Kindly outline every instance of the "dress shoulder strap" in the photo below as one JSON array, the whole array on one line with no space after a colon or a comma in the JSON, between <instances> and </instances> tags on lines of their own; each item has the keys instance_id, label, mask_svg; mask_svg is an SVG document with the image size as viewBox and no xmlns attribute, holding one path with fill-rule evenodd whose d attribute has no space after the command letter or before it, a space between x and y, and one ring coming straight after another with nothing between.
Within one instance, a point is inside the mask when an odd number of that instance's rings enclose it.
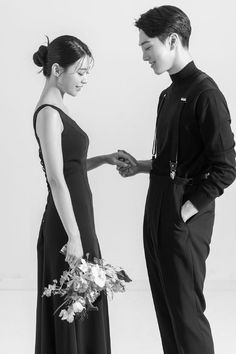
<instances>
[{"instance_id":1,"label":"dress shoulder strap","mask_svg":"<svg viewBox=\"0 0 236 354\"><path fill-rule=\"evenodd\" d=\"M36 109L33 115L33 126L36 134L36 118L40 110L46 106L49 106L55 109L59 112L61 118L63 121L62 117L61 112L63 112L60 108L54 105L45 103L46 104L43 104L36 108ZM36 135L37 137L37 134Z\"/></svg>"}]
</instances>

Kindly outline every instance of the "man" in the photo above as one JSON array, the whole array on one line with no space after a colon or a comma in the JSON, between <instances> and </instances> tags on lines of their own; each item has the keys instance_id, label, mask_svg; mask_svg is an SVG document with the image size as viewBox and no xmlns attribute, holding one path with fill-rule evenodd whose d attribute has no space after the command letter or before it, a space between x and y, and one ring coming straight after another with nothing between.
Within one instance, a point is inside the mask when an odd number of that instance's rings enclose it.
<instances>
[{"instance_id":1,"label":"man","mask_svg":"<svg viewBox=\"0 0 236 354\"><path fill-rule=\"evenodd\" d=\"M123 150L119 150L119 157L131 162L130 168L118 168L121 175L125 177L145 172L150 174L150 183L146 201L143 228L144 250L151 289L161 336L164 354L214 354L214 346L210 326L204 312L206 307L203 291L205 275L205 262L209 252L215 213L215 198L223 194L224 189L230 185L236 177L234 136L230 126L231 120L225 98L212 78L197 68L191 57L189 50L189 39L191 32L190 21L186 14L175 6L161 6L150 10L140 16L135 24L139 30L139 44L143 52L143 60L148 61L155 74L159 75L168 71L172 84L160 94L152 159L145 161L139 161Z\"/></svg>"}]
</instances>

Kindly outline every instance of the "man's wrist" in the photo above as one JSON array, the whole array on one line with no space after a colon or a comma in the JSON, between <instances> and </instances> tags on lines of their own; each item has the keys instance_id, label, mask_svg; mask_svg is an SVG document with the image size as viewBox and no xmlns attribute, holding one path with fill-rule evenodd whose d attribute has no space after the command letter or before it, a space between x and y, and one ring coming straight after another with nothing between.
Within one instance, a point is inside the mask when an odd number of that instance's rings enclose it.
<instances>
[{"instance_id":1,"label":"man's wrist","mask_svg":"<svg viewBox=\"0 0 236 354\"><path fill-rule=\"evenodd\" d=\"M149 173L151 169L152 164L152 160L138 160L137 162L138 172L143 173Z\"/></svg>"}]
</instances>

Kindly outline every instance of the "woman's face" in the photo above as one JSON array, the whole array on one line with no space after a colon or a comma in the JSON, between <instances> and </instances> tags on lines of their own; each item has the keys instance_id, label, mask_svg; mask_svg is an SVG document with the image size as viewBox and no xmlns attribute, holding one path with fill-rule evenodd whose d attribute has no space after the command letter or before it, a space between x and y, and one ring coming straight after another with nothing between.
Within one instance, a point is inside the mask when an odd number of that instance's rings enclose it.
<instances>
[{"instance_id":1,"label":"woman's face","mask_svg":"<svg viewBox=\"0 0 236 354\"><path fill-rule=\"evenodd\" d=\"M83 86L83 85L87 83L87 76L89 72L91 59L90 57L86 55L85 57L81 58L67 68L65 70L61 68L62 70L61 74L58 76L57 85L60 90L62 93L66 93L73 96L76 96Z\"/></svg>"}]
</instances>

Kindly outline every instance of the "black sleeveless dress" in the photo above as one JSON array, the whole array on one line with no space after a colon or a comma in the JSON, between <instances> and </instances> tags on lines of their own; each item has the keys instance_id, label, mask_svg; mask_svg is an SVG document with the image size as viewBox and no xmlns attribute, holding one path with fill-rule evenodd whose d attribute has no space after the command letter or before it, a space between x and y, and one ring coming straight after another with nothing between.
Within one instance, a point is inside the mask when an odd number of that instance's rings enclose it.
<instances>
[{"instance_id":1,"label":"black sleeveless dress","mask_svg":"<svg viewBox=\"0 0 236 354\"><path fill-rule=\"evenodd\" d=\"M58 111L62 120L64 127L62 134L63 172L70 194L75 216L81 236L84 254L89 252L91 260L94 257L102 258L99 245L95 230L93 208L92 194L88 183L86 163L89 140L87 134L79 127L77 123L61 110L60 108L50 104L43 104L36 109L33 118L33 124L35 135L39 145L39 157L45 174L48 191L47 201L40 227L37 245L38 276L37 293L36 324L35 354L110 354L110 334L107 299L103 293L95 302L100 311L90 311L88 318L81 322L76 319L71 324L59 317L60 309L53 316L53 313L64 300L59 295L48 297L41 297L45 286L52 283L53 278L59 280L60 276L64 270L68 269L68 264L65 260L65 256L58 252L68 240L67 235L55 206L49 184L48 182L39 139L36 132L36 122L37 114L44 106L50 106Z\"/></svg>"}]
</instances>

